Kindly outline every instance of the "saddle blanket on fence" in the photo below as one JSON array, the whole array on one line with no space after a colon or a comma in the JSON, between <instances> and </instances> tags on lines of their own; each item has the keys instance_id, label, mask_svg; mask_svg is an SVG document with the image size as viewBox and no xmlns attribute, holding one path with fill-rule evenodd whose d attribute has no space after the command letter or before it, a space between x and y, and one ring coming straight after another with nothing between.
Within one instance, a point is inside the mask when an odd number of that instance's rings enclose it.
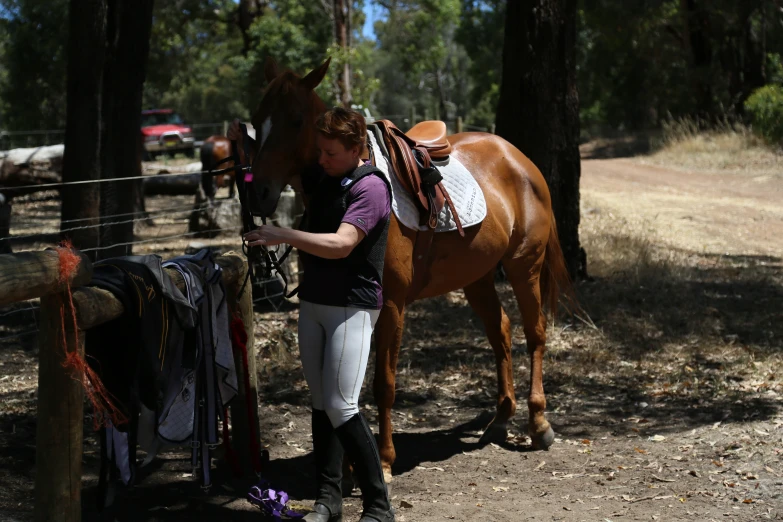
<instances>
[{"instance_id":1,"label":"saddle blanket on fence","mask_svg":"<svg viewBox=\"0 0 783 522\"><path fill-rule=\"evenodd\" d=\"M454 204L463 228L478 224L486 217L487 211L485 197L479 185L465 166L451 155L445 161L433 160L432 164L437 167L443 178L442 182ZM427 230L426 226L419 226L420 215L419 210L413 198L405 189L393 173L387 156L383 152L371 125L368 134L373 155L377 166L384 174L389 181L392 189L392 209L395 215L402 225L413 230ZM456 223L448 205L445 205L439 214L436 232L446 232L456 230Z\"/></svg>"}]
</instances>

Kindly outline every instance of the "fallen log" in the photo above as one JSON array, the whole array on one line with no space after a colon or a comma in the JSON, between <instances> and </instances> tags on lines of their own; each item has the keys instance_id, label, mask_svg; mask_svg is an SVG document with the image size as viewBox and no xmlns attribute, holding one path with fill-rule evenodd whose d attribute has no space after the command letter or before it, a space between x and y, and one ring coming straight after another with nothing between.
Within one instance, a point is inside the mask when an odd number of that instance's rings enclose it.
<instances>
[{"instance_id":1,"label":"fallen log","mask_svg":"<svg viewBox=\"0 0 783 522\"><path fill-rule=\"evenodd\" d=\"M32 185L39 185L62 182L62 163L64 148L63 144L54 146L18 149L0 152L0 184L3 188L5 195L10 198L25 194L42 190L41 188L33 187L22 189L14 188Z\"/></svg>"},{"instance_id":2,"label":"fallen log","mask_svg":"<svg viewBox=\"0 0 783 522\"><path fill-rule=\"evenodd\" d=\"M165 176L154 175L145 177L143 181L144 183L144 195L191 195L195 194L201 181L201 175L197 173L189 173L187 174L173 176L169 175Z\"/></svg>"}]
</instances>

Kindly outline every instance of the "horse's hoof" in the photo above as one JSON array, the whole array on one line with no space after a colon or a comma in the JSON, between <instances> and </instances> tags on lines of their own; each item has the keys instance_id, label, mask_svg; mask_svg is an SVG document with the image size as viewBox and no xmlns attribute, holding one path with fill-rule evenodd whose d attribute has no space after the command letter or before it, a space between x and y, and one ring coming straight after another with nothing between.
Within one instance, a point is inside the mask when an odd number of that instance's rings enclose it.
<instances>
[{"instance_id":1,"label":"horse's hoof","mask_svg":"<svg viewBox=\"0 0 783 522\"><path fill-rule=\"evenodd\" d=\"M389 467L388 469L384 467L383 472L384 480L387 485L391 483L393 480L391 469Z\"/></svg>"},{"instance_id":2,"label":"horse's hoof","mask_svg":"<svg viewBox=\"0 0 783 522\"><path fill-rule=\"evenodd\" d=\"M540 434L532 434L531 439L533 448L539 450L548 450L553 443L555 437L553 429L549 426L545 432Z\"/></svg>"},{"instance_id":3,"label":"horse's hoof","mask_svg":"<svg viewBox=\"0 0 783 522\"><path fill-rule=\"evenodd\" d=\"M498 423L492 422L485 430L479 441L480 444L499 443L505 442L508 435L506 423Z\"/></svg>"}]
</instances>

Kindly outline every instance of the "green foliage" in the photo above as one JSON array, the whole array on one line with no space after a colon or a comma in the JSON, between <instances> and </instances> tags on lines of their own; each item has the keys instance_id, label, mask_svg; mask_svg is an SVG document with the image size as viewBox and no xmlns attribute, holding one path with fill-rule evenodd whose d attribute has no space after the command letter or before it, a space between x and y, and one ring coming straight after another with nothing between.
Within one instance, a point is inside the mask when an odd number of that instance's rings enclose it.
<instances>
[{"instance_id":1,"label":"green foliage","mask_svg":"<svg viewBox=\"0 0 783 522\"><path fill-rule=\"evenodd\" d=\"M263 65L267 55L300 74L319 66L327 56L332 56L332 68L317 90L327 103L336 103L336 80L345 62L351 65L353 103L404 124L413 109L419 119L425 117L452 120L461 115L466 124L488 127L494 122L502 70L506 0L353 0L352 45L348 50L335 47L329 0L270 0L244 36L237 25L237 0L156 0L143 106L164 106L176 109L190 122L220 121L236 117L247 118L256 107L265 84ZM767 1L701 0L686 3L679 0L579 0L576 66L582 128L589 132L608 128L629 129L659 126L668 118L696 117L707 125L728 114L732 119L746 110L759 129L758 101L743 103L764 82L783 85L783 13ZM11 130L61 128L64 124L68 0L0 0L0 127ZM689 4L706 22L704 63L695 67L687 25ZM383 10L383 19L375 23L377 42L361 38L365 2Z\"/></svg>"},{"instance_id":2,"label":"green foliage","mask_svg":"<svg viewBox=\"0 0 783 522\"><path fill-rule=\"evenodd\" d=\"M344 64L348 63L351 67L351 91L354 105L359 109L372 108L372 100L381 87L380 80L364 72L371 66L375 50L372 42L366 41L360 41L348 49L343 49L333 43L329 46L326 54L332 58L327 76L317 90L324 100L328 103L332 102L336 104L337 100L336 78L341 74Z\"/></svg>"},{"instance_id":3,"label":"green foliage","mask_svg":"<svg viewBox=\"0 0 783 522\"><path fill-rule=\"evenodd\" d=\"M301 74L321 64L326 57L326 50L333 39L331 32L331 23L320 2L301 2L297 0L279 0L254 22L249 32L252 42L247 56L239 56L234 60L238 67L247 74L249 83L246 87L251 97L245 100L247 106L252 112L260 99L259 95L266 83L263 74L263 65L267 56L275 57L279 65Z\"/></svg>"},{"instance_id":4,"label":"green foliage","mask_svg":"<svg viewBox=\"0 0 783 522\"><path fill-rule=\"evenodd\" d=\"M233 63L233 58L241 52L242 43L239 31L232 21L232 15L237 5L231 0L203 1L187 0L183 2L156 2L143 104L145 108L161 107L174 108L189 122L217 122L237 116L246 117L248 113L243 102L245 81L242 70Z\"/></svg>"},{"instance_id":5,"label":"green foliage","mask_svg":"<svg viewBox=\"0 0 783 522\"><path fill-rule=\"evenodd\" d=\"M460 5L458 0L428 0L424 1L398 0L387 13L386 19L375 23L375 32L378 39L378 50L373 72L382 81L376 103L378 112L384 116L394 116L401 121L414 107L419 119L423 116L451 119L464 112L463 108L466 101L468 88L467 71L468 58L464 50L455 40L455 34L459 21Z\"/></svg>"},{"instance_id":6,"label":"green foliage","mask_svg":"<svg viewBox=\"0 0 783 522\"><path fill-rule=\"evenodd\" d=\"M252 26L250 32L253 42L247 57L236 57L235 62L247 75L252 99L245 100L247 107L252 112L260 99L258 95L266 83L263 74L263 65L267 56L275 58L278 64L302 75L317 67L328 57L332 58L328 74L316 90L327 104L337 104L336 79L345 63L350 63L352 74L352 94L355 104L368 107L380 86L378 80L367 74L366 69L372 58L374 49L371 42L363 41L355 30L353 37L353 47L347 50L340 49L334 42L333 27L329 12L325 11L324 4L318 1L278 0ZM354 1L352 28L361 28L364 17L361 1Z\"/></svg>"},{"instance_id":7,"label":"green foliage","mask_svg":"<svg viewBox=\"0 0 783 522\"><path fill-rule=\"evenodd\" d=\"M745 102L745 109L751 116L753 124L754 130L763 136L764 138L772 143L783 143L783 86L770 84L756 90Z\"/></svg>"},{"instance_id":8,"label":"green foliage","mask_svg":"<svg viewBox=\"0 0 783 522\"><path fill-rule=\"evenodd\" d=\"M49 129L63 128L65 123L65 103L66 91L65 76L68 0L50 0L46 2L23 0L0 0L0 41L2 62L0 68L0 126L8 130Z\"/></svg>"},{"instance_id":9,"label":"green foliage","mask_svg":"<svg viewBox=\"0 0 783 522\"><path fill-rule=\"evenodd\" d=\"M698 0L686 3L679 0L646 0L642 2L629 2L622 0L580 0L578 6L577 74L583 126L628 129L659 126L666 117L698 116L708 123L741 115L744 101L753 89L763 85L764 45L769 49L779 49L783 42L783 15L768 2L738 2L734 0ZM771 54L767 62L767 81L773 81L776 62ZM694 38L698 40L703 57L697 65L694 56ZM700 21L694 26L706 28L699 34L688 30L687 20ZM690 11L683 11L687 5L693 6Z\"/></svg>"},{"instance_id":10,"label":"green foliage","mask_svg":"<svg viewBox=\"0 0 783 522\"><path fill-rule=\"evenodd\" d=\"M783 85L783 57L778 53L769 53L767 56L767 78L769 82Z\"/></svg>"},{"instance_id":11,"label":"green foliage","mask_svg":"<svg viewBox=\"0 0 783 522\"><path fill-rule=\"evenodd\" d=\"M494 122L497 105L499 98L505 18L506 0L461 0L461 9L459 26L456 33L456 39L464 48L470 59L470 64L468 74L470 82L470 105L465 115L466 123L488 127Z\"/></svg>"}]
</instances>

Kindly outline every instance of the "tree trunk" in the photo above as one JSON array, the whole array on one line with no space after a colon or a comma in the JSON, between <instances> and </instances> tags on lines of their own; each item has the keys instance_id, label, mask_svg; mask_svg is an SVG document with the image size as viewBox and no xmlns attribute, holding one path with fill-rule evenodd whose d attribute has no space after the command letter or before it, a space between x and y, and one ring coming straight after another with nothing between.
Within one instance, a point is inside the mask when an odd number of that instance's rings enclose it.
<instances>
[{"instance_id":1,"label":"tree trunk","mask_svg":"<svg viewBox=\"0 0 783 522\"><path fill-rule=\"evenodd\" d=\"M63 182L70 182L99 179L101 170L101 116L104 54L106 46L99 44L105 41L107 8L106 0L70 0L67 76L67 98L65 144L62 178ZM75 219L80 227L94 227L64 232L62 236L71 238L74 246L80 249L94 248L98 244L99 230L99 208L100 192L98 184L64 185L62 192L61 230L73 228Z\"/></svg>"},{"instance_id":2,"label":"tree trunk","mask_svg":"<svg viewBox=\"0 0 783 522\"><path fill-rule=\"evenodd\" d=\"M681 0L681 6L685 20L685 33L691 58L690 77L692 90L696 105L697 116L708 119L714 115L714 108L711 73L712 55L712 47L710 37L710 22L707 8L700 2L704 0Z\"/></svg>"},{"instance_id":3,"label":"tree trunk","mask_svg":"<svg viewBox=\"0 0 783 522\"><path fill-rule=\"evenodd\" d=\"M764 2L757 1L753 2L739 2L738 6L740 10L739 20L743 36L741 44L743 51L743 80L742 90L736 104L737 110L741 113L745 101L754 90L766 84L766 19L764 11L765 7ZM756 10L761 10L761 25L757 39L754 37L753 24L753 15Z\"/></svg>"},{"instance_id":4,"label":"tree trunk","mask_svg":"<svg viewBox=\"0 0 783 522\"><path fill-rule=\"evenodd\" d=\"M141 122L142 91L145 78L151 30L153 0L109 0L107 31L107 55L103 95L103 138L102 155L103 179L141 176L141 163L137 148ZM101 244L112 247L100 250L98 257L102 258L131 255L133 236L133 214L140 183L133 181L103 182L101 189Z\"/></svg>"},{"instance_id":5,"label":"tree trunk","mask_svg":"<svg viewBox=\"0 0 783 522\"><path fill-rule=\"evenodd\" d=\"M12 252L11 246L9 241L10 235L10 221L12 210L10 201L0 192L0 254L8 254Z\"/></svg>"},{"instance_id":6,"label":"tree trunk","mask_svg":"<svg viewBox=\"0 0 783 522\"><path fill-rule=\"evenodd\" d=\"M262 15L264 10L268 4L268 0L239 0L237 15L237 26L239 27L243 40L243 48L242 52L243 56L247 56L252 45L252 40L249 33L250 28L255 19Z\"/></svg>"},{"instance_id":7,"label":"tree trunk","mask_svg":"<svg viewBox=\"0 0 783 522\"><path fill-rule=\"evenodd\" d=\"M350 23L351 15L351 0L334 0L333 4L335 37L335 42L343 52L345 60L337 80L338 93L337 91L338 102L345 108L350 108L352 103L351 84L351 72L350 61L348 58L348 52L351 47L351 27Z\"/></svg>"},{"instance_id":8,"label":"tree trunk","mask_svg":"<svg viewBox=\"0 0 783 522\"><path fill-rule=\"evenodd\" d=\"M519 0L508 2L507 6L501 90L496 120L496 132L528 156L544 175L549 187L561 245L570 275L574 278L580 270L580 246L578 232L580 217L579 195L580 159L578 146L579 130L578 96L576 85L575 53L577 0Z\"/></svg>"}]
</instances>

